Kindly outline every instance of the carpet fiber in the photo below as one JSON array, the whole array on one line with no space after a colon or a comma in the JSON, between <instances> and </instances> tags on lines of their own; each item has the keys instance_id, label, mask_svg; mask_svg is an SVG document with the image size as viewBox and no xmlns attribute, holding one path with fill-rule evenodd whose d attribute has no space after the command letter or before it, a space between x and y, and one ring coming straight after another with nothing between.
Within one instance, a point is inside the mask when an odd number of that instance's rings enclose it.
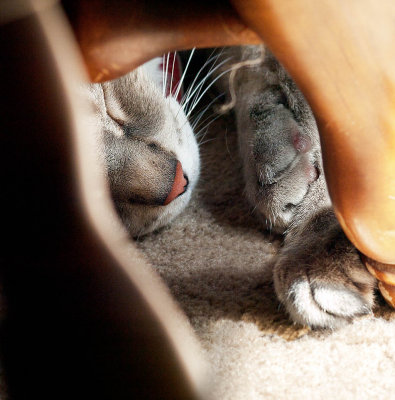
<instances>
[{"instance_id":1,"label":"carpet fiber","mask_svg":"<svg viewBox=\"0 0 395 400\"><path fill-rule=\"evenodd\" d=\"M237 152L237 139L232 118L228 115L212 124L201 145L202 171L200 183L188 208L167 228L138 240L138 246L165 281L176 299L189 318L201 342L203 350L212 368L213 385L212 396L216 400L283 399L394 399L395 369L395 313L379 299L379 304L373 315L359 319L336 332L312 331L306 327L292 324L276 299L270 279L270 265L281 244L281 239L264 231L246 202L243 190L240 161Z\"/></svg>"}]
</instances>

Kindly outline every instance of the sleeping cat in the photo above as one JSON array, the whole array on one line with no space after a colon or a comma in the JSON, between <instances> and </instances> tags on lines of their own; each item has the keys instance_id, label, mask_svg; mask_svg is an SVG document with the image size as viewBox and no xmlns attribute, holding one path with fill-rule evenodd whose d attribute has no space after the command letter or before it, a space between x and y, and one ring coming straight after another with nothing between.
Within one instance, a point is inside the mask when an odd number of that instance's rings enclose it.
<instances>
[{"instance_id":1,"label":"sleeping cat","mask_svg":"<svg viewBox=\"0 0 395 400\"><path fill-rule=\"evenodd\" d=\"M112 198L123 223L133 237L140 236L166 225L186 207L198 179L200 166L197 142L182 106L176 101L181 91L181 78L170 71L176 70L179 60L173 56L172 60L166 59L168 72L164 75L161 70L163 64L162 59L155 59L118 79L100 84L94 84L89 87L90 99L94 105L95 115L102 136L100 153L106 169Z\"/></svg>"},{"instance_id":2,"label":"sleeping cat","mask_svg":"<svg viewBox=\"0 0 395 400\"><path fill-rule=\"evenodd\" d=\"M294 321L315 327L335 328L356 316L370 312L374 299L375 280L364 268L355 249L344 235L333 213L324 178L317 126L307 102L285 71L268 51L262 53L260 45L228 49L220 55L218 77L239 61L254 60L253 65L240 67L233 82L236 102L234 106L247 195L249 201L267 228L285 234L284 244L273 267L273 277L277 295ZM119 79L89 87L102 135L102 156L107 170L112 197L121 219L133 237L145 234L167 224L184 209L188 202L199 175L199 158L197 144L183 108L177 101L179 91L166 93L166 79L156 79L147 64ZM229 91L229 80L223 78L218 80L225 91Z\"/></svg>"}]
</instances>

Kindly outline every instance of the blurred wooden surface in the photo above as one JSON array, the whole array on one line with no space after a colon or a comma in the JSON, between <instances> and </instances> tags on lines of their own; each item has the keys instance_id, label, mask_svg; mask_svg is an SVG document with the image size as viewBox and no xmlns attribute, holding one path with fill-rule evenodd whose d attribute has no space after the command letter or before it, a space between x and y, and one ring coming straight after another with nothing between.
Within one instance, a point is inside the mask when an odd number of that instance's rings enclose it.
<instances>
[{"instance_id":1,"label":"blurred wooden surface","mask_svg":"<svg viewBox=\"0 0 395 400\"><path fill-rule=\"evenodd\" d=\"M2 228L4 232L0 256L0 277L2 309L0 339L1 369L4 373L10 399L38 398L43 399L198 399L197 380L199 364L193 333L185 317L169 294L166 287L143 259L120 225L113 209L95 152L97 134L87 120L90 110L85 98L80 98L80 87L88 81L69 25L56 2L42 2L38 10L30 1L12 0L2 4L0 16L1 102L0 112L2 161L0 206L3 211Z\"/></svg>"},{"instance_id":2,"label":"blurred wooden surface","mask_svg":"<svg viewBox=\"0 0 395 400\"><path fill-rule=\"evenodd\" d=\"M371 0L323 1L301 0L286 2L271 0L231 0L246 23L260 35L286 67L303 91L313 109L319 125L326 177L336 214L347 235L360 251L373 259L389 264L395 264L395 1L383 0L378 3Z\"/></svg>"},{"instance_id":3,"label":"blurred wooden surface","mask_svg":"<svg viewBox=\"0 0 395 400\"><path fill-rule=\"evenodd\" d=\"M97 82L108 80L122 75L141 64L156 56L161 55L169 51L190 49L194 47L210 47L258 43L262 40L242 22L227 0L217 0L213 1L205 0L195 1L175 0L168 2L153 0L140 1L136 0L119 0L115 1L97 0L63 0L63 4L76 34L91 80Z\"/></svg>"}]
</instances>

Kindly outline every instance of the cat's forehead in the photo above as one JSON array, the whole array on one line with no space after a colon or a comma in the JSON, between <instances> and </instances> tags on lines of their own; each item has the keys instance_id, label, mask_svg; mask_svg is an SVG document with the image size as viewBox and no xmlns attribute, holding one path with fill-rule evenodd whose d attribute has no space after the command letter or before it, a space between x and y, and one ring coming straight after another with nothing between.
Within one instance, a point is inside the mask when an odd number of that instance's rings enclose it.
<instances>
[{"instance_id":1,"label":"cat's forehead","mask_svg":"<svg viewBox=\"0 0 395 400\"><path fill-rule=\"evenodd\" d=\"M102 108L102 112L106 121L106 125L111 126L115 123L121 128L126 136L144 136L151 135L163 129L167 115L166 101L158 95L158 89L142 74L138 71L134 71L123 77L113 81L102 83L96 91L96 103Z\"/></svg>"}]
</instances>

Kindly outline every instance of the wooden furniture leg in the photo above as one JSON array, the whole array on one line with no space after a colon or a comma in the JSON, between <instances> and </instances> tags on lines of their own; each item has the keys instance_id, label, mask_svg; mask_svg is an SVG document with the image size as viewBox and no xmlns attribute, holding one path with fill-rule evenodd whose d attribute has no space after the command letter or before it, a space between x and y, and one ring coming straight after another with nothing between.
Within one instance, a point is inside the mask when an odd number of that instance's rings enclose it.
<instances>
[{"instance_id":1,"label":"wooden furniture leg","mask_svg":"<svg viewBox=\"0 0 395 400\"><path fill-rule=\"evenodd\" d=\"M92 80L97 81L113 78L151 57L171 50L190 48L194 46L215 46L258 42L256 32L285 66L303 91L312 107L318 122L323 152L325 173L336 214L346 234L361 252L374 261L369 263L371 272L381 263L386 263L385 271L395 271L395 253L395 1L383 0L379 4L372 0L296 0L292 1L264 0L171 1L167 3L156 0L141 2L133 0L119 0L111 2L82 0L75 2L64 0ZM386 299L393 304L395 298L393 272L375 274L386 282Z\"/></svg>"},{"instance_id":2,"label":"wooden furniture leg","mask_svg":"<svg viewBox=\"0 0 395 400\"><path fill-rule=\"evenodd\" d=\"M1 309L1 365L10 399L153 399L182 400L198 398L198 389L202 389L198 352L192 331L164 285L145 262L119 225L97 163L95 152L95 133L86 121L90 113L86 103L79 100L79 87L87 82L72 33L63 14L55 2L11 0L2 2L0 8L0 82L1 100L0 115L2 160L1 175L2 245L0 259Z\"/></svg>"}]
</instances>

